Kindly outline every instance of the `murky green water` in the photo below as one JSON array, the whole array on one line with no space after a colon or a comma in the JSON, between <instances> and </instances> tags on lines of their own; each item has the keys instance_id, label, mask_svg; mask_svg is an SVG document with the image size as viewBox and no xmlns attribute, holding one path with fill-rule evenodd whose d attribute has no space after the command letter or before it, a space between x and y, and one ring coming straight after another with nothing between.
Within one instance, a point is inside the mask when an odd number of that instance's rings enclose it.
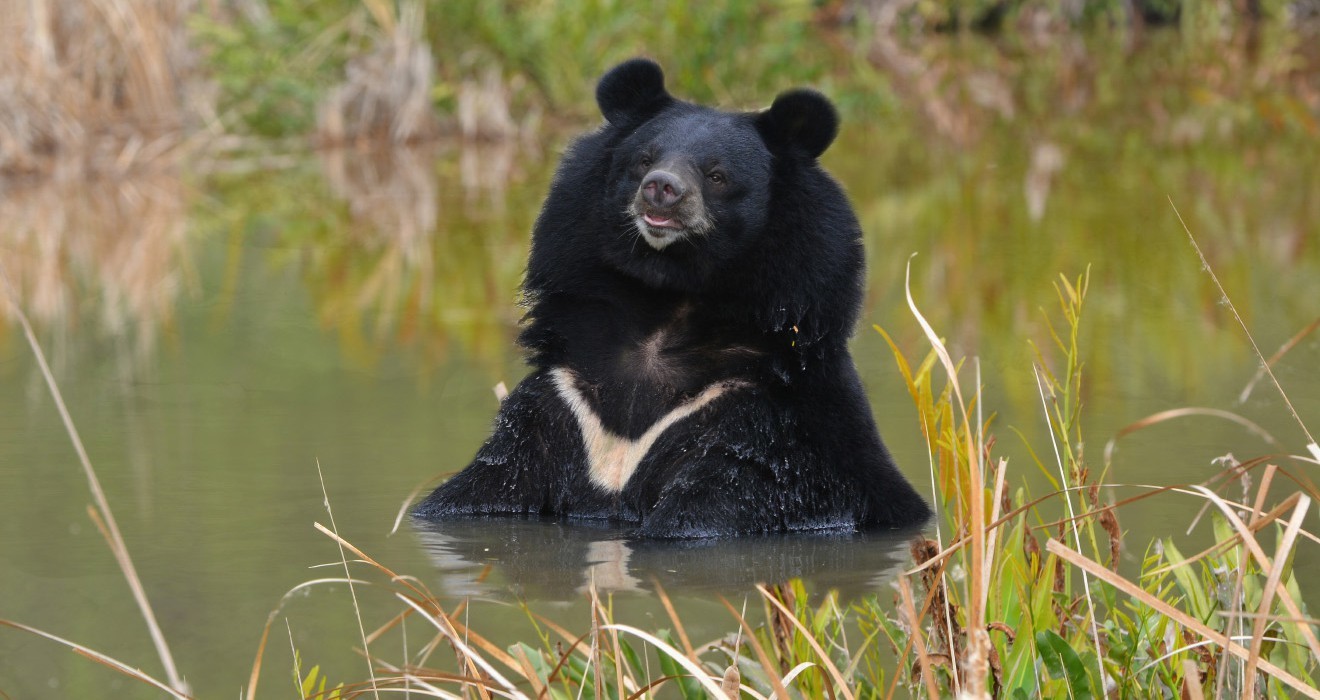
<instances>
[{"instance_id":1,"label":"murky green water","mask_svg":"<svg viewBox=\"0 0 1320 700\"><path fill-rule=\"evenodd\" d=\"M245 684L265 618L286 590L309 579L343 572L308 567L337 561L339 551L312 524L327 523L318 466L341 533L372 556L446 594L498 596L506 585L543 602L532 605L579 631L589 620L577 592L589 577L626 591L659 577L688 613L690 635L708 638L734 629L712 595L748 590L729 570L799 573L784 562L807 562L813 587L877 588L902 542L786 543L643 552L589 532L507 528L434 536L408 529L388 535L407 494L421 481L461 468L488 431L498 381L512 386L524 372L512 342L528 233L566 135L547 134L543 145L437 147L404 153L310 155L278 170L211 165L87 185L46 184L0 190L0 252L22 306L34 323L184 674L204 697L231 695ZM1173 209L1176 204L1266 355L1320 315L1320 90L1298 47L1271 43L1209 51L1157 40L1144 47L1067 44L996 49L974 42L919 57L927 71L898 86L903 101L873 113L847 105L867 88L841 80L830 87L851 117L826 161L852 197L868 235L870 275L866 321L853 346L886 440L917 485L927 483L925 449L890 351L868 324L882 324L912 358L928 349L904 301L903 278L910 259L913 297L958 355L979 357L985 396L1016 483L1044 484L1022 438L1041 454L1048 448L1027 341L1047 345L1044 318L1056 310L1054 280L1092 270L1084 321L1086 454L1097 469L1105 442L1123 426L1160 410L1197 405L1235 411L1270 431L1275 447L1232 423L1201 417L1165 423L1121 440L1109 478L1114 483L1196 482L1213 474L1212 458L1304 451L1302 434L1271 387L1261 384L1242 405L1237 398L1258 367L1250 346L1195 255ZM0 616L40 627L159 674L157 662L125 584L86 511L91 496L20 328L6 311L0 318ZM318 589L289 603L268 653L265 692L286 689L290 634L306 661L331 667L333 680L361 676L351 604L342 588ZM0 629L0 689L12 697L150 697L144 690L41 639ZM1311 334L1274 367L1303 420L1320 429L1320 336ZM1170 497L1122 511L1131 559L1154 538L1185 531L1200 502ZM500 640L526 636L526 617L515 609L492 604L472 608L469 622ZM618 615L646 627L666 626L654 597L621 593ZM1320 600L1320 564L1312 547L1298 556L1304 597ZM367 593L369 624L383 622L396 607ZM1313 478L1315 466L1279 462ZM490 580L474 581L484 564L494 566Z\"/></svg>"}]
</instances>

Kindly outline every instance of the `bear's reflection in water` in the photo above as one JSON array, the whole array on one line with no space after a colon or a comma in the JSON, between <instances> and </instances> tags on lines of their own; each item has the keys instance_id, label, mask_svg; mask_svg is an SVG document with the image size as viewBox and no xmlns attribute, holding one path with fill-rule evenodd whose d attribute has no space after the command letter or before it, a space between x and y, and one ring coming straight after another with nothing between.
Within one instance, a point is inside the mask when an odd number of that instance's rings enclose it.
<instances>
[{"instance_id":1,"label":"bear's reflection in water","mask_svg":"<svg viewBox=\"0 0 1320 700\"><path fill-rule=\"evenodd\" d=\"M501 599L516 598L532 601L566 601L579 599L593 581L599 592L651 592L658 582L669 595L743 594L757 583L775 584L801 577L811 590L837 590L843 600L886 589L899 571L911 562L910 543L919 529L860 534L821 533L706 540L655 540L629 539L625 530L578 523L530 519L494 518L437 522L414 520L415 530L438 571L440 584L433 590L443 596L470 596Z\"/></svg>"}]
</instances>

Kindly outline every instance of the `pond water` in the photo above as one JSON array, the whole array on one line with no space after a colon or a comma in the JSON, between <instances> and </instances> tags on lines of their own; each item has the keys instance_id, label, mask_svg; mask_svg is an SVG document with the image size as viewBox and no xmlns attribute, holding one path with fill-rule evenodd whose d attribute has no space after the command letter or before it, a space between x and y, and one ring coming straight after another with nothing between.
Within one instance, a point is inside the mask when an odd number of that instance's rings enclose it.
<instances>
[{"instance_id":1,"label":"pond water","mask_svg":"<svg viewBox=\"0 0 1320 700\"><path fill-rule=\"evenodd\" d=\"M531 637L519 600L579 632L590 624L581 590L588 581L616 594L616 615L651 629L668 625L653 590L658 581L675 599L693 637L714 638L735 628L716 595L739 604L755 581L802 575L812 590L878 591L907 556L903 537L802 538L675 547L642 546L590 528L522 523L391 532L410 491L463 466L486 435L497 406L495 384L513 385L525 371L513 344L527 237L559 152L583 123L529 145L440 144L412 151L311 153L275 170L240 162L203 163L104 181L11 186L0 192L0 258L37 332L183 672L202 696L232 694L245 684L267 616L287 590L308 579L337 575L338 548L312 525L329 522L326 497L342 536L393 570L415 576L443 596L491 599L467 612L469 625L500 641ZM911 266L913 296L957 356L979 358L986 403L1015 484L1044 489L1028 445L1041 455L1049 443L1032 373L1033 341L1052 359L1045 318L1057 318L1056 281L1090 271L1092 284L1083 318L1085 455L1098 470L1106 441L1131 422L1172 407L1210 407L1238 412L1271 433L1274 446L1235 424L1202 416L1163 423L1118 441L1109 482L1171 484L1205 480L1216 457L1304 452L1305 439L1271 385L1238 400L1259 362L1188 242L1175 205L1266 355L1320 316L1320 86L1305 44L1285 37L1209 48L1168 37L1138 47L1105 41L1016 48L967 41L908 58L927 62L929 79L898 80L889 106L869 113L866 83L843 75L825 89L838 96L848 121L824 162L847 188L866 230L870 273L864 321L852 346L884 435L904 471L929 494L925 446L890 349L870 325L882 325L911 359L929 350L904 300L904 270ZM6 305L0 315L0 616L42 628L161 675L131 596L86 509L92 498L22 332ZM290 638L307 665L321 663L335 681L360 677L353 606L342 587L326 587L288 602L274 630L262 686L287 689ZM153 697L131 682L36 637L0 629L0 690L11 697ZM1200 502L1170 496L1122 510L1130 566L1157 537L1183 536ZM1320 334L1311 333L1278 361L1274 371L1314 433L1320 426ZM1304 597L1320 601L1320 563L1311 547L1298 556ZM392 597L363 593L369 627L398 611ZM1280 462L1314 478L1314 467Z\"/></svg>"}]
</instances>

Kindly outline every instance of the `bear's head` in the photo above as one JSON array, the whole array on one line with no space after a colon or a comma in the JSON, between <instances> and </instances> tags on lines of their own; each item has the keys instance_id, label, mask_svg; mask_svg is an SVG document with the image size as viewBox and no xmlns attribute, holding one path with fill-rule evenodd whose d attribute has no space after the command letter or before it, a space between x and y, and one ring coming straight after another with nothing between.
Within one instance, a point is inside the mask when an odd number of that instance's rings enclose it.
<instances>
[{"instance_id":1,"label":"bear's head","mask_svg":"<svg viewBox=\"0 0 1320 700\"><path fill-rule=\"evenodd\" d=\"M797 89L780 94L767 109L753 112L728 112L679 100L667 93L661 68L651 61L636 58L608 71L599 82L596 97L605 121L601 128L579 138L564 156L535 227L523 290L531 319L538 318L538 302L554 299L613 299L624 293L662 305L697 298L707 314L723 315L731 324L781 336L799 354L832 339L834 348L844 346L860 310L864 264L861 230L847 197L817 161L838 133L838 113L819 92ZM540 324L522 336L530 348L544 328Z\"/></svg>"},{"instance_id":2,"label":"bear's head","mask_svg":"<svg viewBox=\"0 0 1320 700\"><path fill-rule=\"evenodd\" d=\"M677 100L666 91L661 67L646 59L633 59L605 73L598 85L596 99L607 124L604 131L615 134L605 177L606 216L612 218L600 244L607 259L620 270L652 286L690 291L701 288L731 261L745 261L748 250L758 245L777 224L772 218L785 202L775 200L801 194L782 190L776 181L777 165L787 161L806 161L810 167L837 135L838 116L827 98L809 89L782 93L767 110L753 113L726 112Z\"/></svg>"}]
</instances>

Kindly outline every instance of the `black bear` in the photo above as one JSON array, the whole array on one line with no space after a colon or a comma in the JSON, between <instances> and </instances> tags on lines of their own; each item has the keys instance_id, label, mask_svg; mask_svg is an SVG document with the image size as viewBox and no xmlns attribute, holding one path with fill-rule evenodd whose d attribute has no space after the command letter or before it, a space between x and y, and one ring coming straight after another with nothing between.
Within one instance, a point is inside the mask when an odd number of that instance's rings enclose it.
<instances>
[{"instance_id":1,"label":"black bear","mask_svg":"<svg viewBox=\"0 0 1320 700\"><path fill-rule=\"evenodd\" d=\"M764 112L729 113L675 99L665 90L663 71L652 61L635 58L607 72L598 84L596 98L606 123L575 142L564 156L535 227L523 290L528 312L519 338L533 370L504 400L491 435L471 464L433 492L414 512L427 521L489 515L547 516L608 521L629 527L637 537L691 538L822 530L857 530L915 525L929 517L929 507L897 470L878 433L847 345L859 312L865 271L860 226L841 188L816 162L838 133L838 115L827 98L809 89L784 92Z\"/></svg>"}]
</instances>

